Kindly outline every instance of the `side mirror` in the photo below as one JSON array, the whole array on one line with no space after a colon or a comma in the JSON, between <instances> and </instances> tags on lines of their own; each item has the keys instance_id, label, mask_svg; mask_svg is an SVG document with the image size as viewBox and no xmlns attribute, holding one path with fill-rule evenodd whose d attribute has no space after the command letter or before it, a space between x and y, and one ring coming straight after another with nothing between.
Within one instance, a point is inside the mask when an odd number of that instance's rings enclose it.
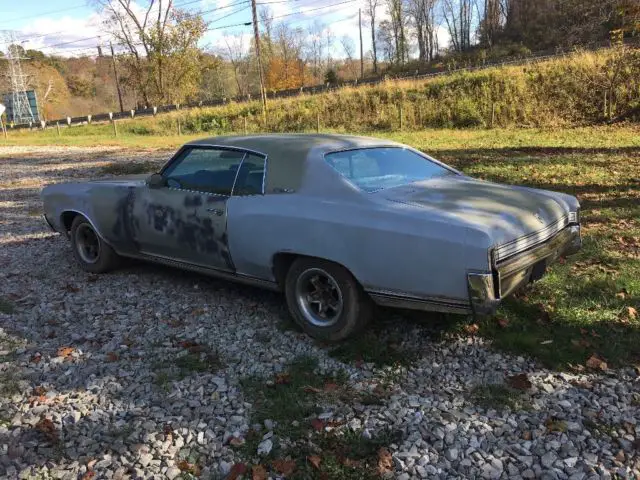
<instances>
[{"instance_id":1,"label":"side mirror","mask_svg":"<svg viewBox=\"0 0 640 480\"><path fill-rule=\"evenodd\" d=\"M166 186L166 181L164 177L158 173L155 173L149 177L146 181L147 186L150 188L160 188Z\"/></svg>"}]
</instances>

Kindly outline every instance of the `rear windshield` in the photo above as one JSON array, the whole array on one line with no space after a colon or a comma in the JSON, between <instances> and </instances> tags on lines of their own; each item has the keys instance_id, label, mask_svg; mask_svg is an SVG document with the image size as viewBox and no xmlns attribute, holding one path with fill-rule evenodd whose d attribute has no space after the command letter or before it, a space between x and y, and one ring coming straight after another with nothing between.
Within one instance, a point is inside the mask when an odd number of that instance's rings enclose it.
<instances>
[{"instance_id":1,"label":"rear windshield","mask_svg":"<svg viewBox=\"0 0 640 480\"><path fill-rule=\"evenodd\" d=\"M449 170L425 157L405 148L397 147L374 147L329 153L325 155L325 160L337 171L360 189L369 193L415 182L448 175L456 175L453 171Z\"/></svg>"}]
</instances>

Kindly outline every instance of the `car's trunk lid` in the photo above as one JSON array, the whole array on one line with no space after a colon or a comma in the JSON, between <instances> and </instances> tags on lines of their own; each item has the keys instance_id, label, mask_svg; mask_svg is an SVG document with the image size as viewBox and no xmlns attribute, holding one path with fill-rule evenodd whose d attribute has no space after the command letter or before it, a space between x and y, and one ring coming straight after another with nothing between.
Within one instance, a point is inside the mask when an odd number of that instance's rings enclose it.
<instances>
[{"instance_id":1,"label":"car's trunk lid","mask_svg":"<svg viewBox=\"0 0 640 480\"><path fill-rule=\"evenodd\" d=\"M565 208L550 196L527 189L477 180L464 176L447 176L380 191L378 194L390 201L427 208L433 208L487 229L496 245L503 244L544 229L559 222L566 214Z\"/></svg>"}]
</instances>

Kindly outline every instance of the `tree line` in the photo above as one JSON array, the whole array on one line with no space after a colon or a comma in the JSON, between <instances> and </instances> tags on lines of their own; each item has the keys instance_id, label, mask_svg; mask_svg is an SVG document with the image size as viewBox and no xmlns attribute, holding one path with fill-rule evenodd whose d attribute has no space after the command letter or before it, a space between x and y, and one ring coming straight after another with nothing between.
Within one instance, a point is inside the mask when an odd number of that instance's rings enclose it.
<instances>
[{"instance_id":1,"label":"tree line","mask_svg":"<svg viewBox=\"0 0 640 480\"><path fill-rule=\"evenodd\" d=\"M512 55L610 40L623 41L640 33L640 3L636 0L361 0L364 53L361 72L360 49L351 36L337 37L332 26L317 19L305 26L278 19L267 4L259 7L260 39L266 90L272 91L373 76L452 64L486 61ZM176 7L172 0L93 0L97 8L107 14L103 29L110 34L116 53L112 59L109 51L78 58L66 58L28 50L26 68L43 104L45 115L54 116L92 113L117 109L116 73L126 109L203 100L259 96L259 78L253 37L249 28L243 33L225 33L216 46L201 46L211 26L202 14Z\"/></svg>"}]
</instances>

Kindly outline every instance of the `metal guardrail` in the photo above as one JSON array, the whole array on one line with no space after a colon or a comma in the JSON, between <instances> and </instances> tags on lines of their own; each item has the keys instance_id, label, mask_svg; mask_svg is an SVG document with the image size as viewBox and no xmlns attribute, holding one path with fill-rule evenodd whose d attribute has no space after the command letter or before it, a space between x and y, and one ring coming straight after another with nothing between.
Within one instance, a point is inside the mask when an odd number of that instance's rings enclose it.
<instances>
[{"instance_id":1,"label":"metal guardrail","mask_svg":"<svg viewBox=\"0 0 640 480\"><path fill-rule=\"evenodd\" d=\"M357 87L363 85L376 85L389 81L408 80L413 79L417 80L453 74L463 72L470 72L499 67L540 62L564 57L575 53L577 46L564 50L547 50L529 55L512 57L493 62L486 62L482 64L457 68L431 69L424 71L416 70L415 73L394 75L390 74L357 80L344 81L336 85L322 84L291 89L279 90L266 95L271 99L286 98L304 94L320 94L346 87ZM69 117L46 121L41 121L39 125L7 125L11 129L16 130L30 128L52 128L59 124L85 124L129 118L153 116L157 114L184 109L221 106L231 102L244 103L256 100L249 95L245 97L236 97L201 101L184 104L165 105L122 112L113 112L74 117ZM579 47L584 50L594 51L610 48L609 41ZM640 48L640 38L627 40L626 46L634 48Z\"/></svg>"}]
</instances>

